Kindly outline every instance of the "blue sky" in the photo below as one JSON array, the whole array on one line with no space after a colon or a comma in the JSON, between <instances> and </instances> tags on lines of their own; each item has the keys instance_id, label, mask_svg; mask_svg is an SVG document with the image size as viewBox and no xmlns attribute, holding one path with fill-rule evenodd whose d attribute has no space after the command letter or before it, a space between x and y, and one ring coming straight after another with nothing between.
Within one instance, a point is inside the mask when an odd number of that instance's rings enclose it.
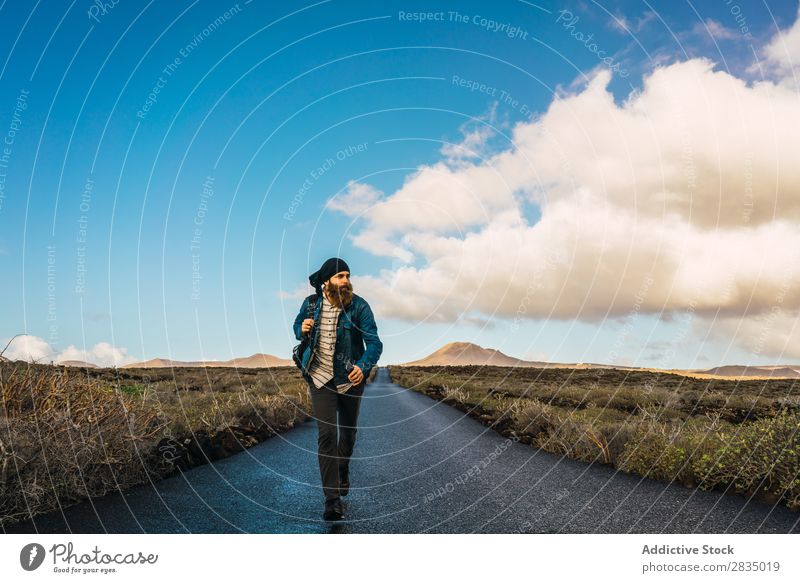
<instances>
[{"instance_id":1,"label":"blue sky","mask_svg":"<svg viewBox=\"0 0 800 583\"><path fill-rule=\"evenodd\" d=\"M427 223L425 203L392 226L392 204L409 192L434 202L419 184L420 169L448 163L453 175L504 152L515 152L518 124L533 125L559 98L580 95L597 72L610 71L607 88L619 108L654 69L705 56L722 72L750 86L760 80L787 87L786 59L763 52L797 20L797 2L663 2L496 2L167 2L100 4L79 0L60 3L3 2L0 7L0 133L6 140L5 161L0 167L0 340L22 332L34 337L25 348L35 354L79 357L103 364L160 357L183 360L222 359L262 352L288 358L294 341L290 326L307 288L307 278L328 256L343 256L351 266L354 288L374 306L384 347L383 365L417 359L452 341L471 341L518 357L563 362L612 362L650 366L699 368L718 364L800 362L795 333L785 326L798 303L791 287L775 324L767 301L756 314L720 300L721 314L733 318L721 327L710 300L700 312L687 311L686 298L618 304L606 288L591 292L590 313L574 300L551 316L547 295L498 297L496 289L468 279L448 287L451 246L459 263L473 260L456 241L496 226L494 218L442 225ZM532 231L543 218L542 200L522 178L514 198L515 218ZM432 251L397 252L400 239L411 232ZM629 263L622 280L636 288L643 274ZM477 155L458 156L447 143L475 147ZM744 330L765 336L758 347L737 334ZM504 276L490 273L498 258L481 257L488 278ZM532 307L513 325L515 304ZM760 283L747 293L775 294ZM669 278L658 278L654 286L670 288ZM513 273L532 267L523 260ZM569 281L589 276L576 270ZM701 184L705 165L696 165Z\"/></svg>"}]
</instances>

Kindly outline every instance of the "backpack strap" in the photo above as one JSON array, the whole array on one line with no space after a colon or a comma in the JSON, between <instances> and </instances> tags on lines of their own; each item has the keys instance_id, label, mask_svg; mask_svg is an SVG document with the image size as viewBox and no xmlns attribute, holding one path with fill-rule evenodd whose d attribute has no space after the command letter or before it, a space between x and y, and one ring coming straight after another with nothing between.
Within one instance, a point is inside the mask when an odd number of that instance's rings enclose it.
<instances>
[{"instance_id":1,"label":"backpack strap","mask_svg":"<svg viewBox=\"0 0 800 583\"><path fill-rule=\"evenodd\" d=\"M307 316L312 319L313 314L316 304L317 298L317 294L313 294L308 297L309 301L307 307Z\"/></svg>"}]
</instances>

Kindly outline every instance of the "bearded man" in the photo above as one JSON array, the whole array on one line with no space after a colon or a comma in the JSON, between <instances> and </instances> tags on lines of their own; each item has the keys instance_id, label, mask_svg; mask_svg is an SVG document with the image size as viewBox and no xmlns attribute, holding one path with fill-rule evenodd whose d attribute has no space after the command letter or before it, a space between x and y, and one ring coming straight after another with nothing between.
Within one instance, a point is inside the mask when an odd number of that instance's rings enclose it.
<instances>
[{"instance_id":1,"label":"bearded man","mask_svg":"<svg viewBox=\"0 0 800 583\"><path fill-rule=\"evenodd\" d=\"M340 520L345 517L341 497L348 494L350 485L349 466L354 447L357 430L356 424L365 385L372 369L377 363L383 350L372 310L366 300L353 292L349 267L344 260L334 257L325 261L320 269L309 276L309 281L317 292L305 299L295 319L293 327L297 339L310 338L302 357L302 374L309 386L313 412L318 428L318 460L325 501L324 520ZM309 302L317 297L312 319L307 316Z\"/></svg>"}]
</instances>

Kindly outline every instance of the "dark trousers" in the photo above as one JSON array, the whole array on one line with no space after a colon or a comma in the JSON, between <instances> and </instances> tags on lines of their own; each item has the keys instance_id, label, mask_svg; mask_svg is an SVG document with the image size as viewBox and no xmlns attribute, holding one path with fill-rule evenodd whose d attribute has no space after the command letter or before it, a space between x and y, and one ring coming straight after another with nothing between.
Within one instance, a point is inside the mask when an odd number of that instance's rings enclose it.
<instances>
[{"instance_id":1,"label":"dark trousers","mask_svg":"<svg viewBox=\"0 0 800 583\"><path fill-rule=\"evenodd\" d=\"M312 405L312 413L317 423L318 431L318 458L324 495L327 501L339 497L339 477L349 471L349 464L354 448L357 430L356 425L366 379L359 385L354 386L344 393L337 393L333 378L321 388L317 388L311 380L307 379Z\"/></svg>"}]
</instances>

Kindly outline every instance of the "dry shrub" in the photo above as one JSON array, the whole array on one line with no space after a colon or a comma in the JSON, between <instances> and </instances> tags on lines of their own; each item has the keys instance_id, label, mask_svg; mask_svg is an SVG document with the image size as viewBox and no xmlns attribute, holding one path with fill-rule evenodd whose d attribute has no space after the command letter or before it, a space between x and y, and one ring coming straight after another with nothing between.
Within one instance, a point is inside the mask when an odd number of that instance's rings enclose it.
<instances>
[{"instance_id":1,"label":"dry shrub","mask_svg":"<svg viewBox=\"0 0 800 583\"><path fill-rule=\"evenodd\" d=\"M62 371L42 365L32 366L25 363L1 363L0 368L0 391L2 398L0 433L0 523L27 517L30 509L38 513L57 508L60 504L90 496L95 497L146 481L156 465L150 456L165 425L153 409L141 405L139 400L94 381L69 376Z\"/></svg>"},{"instance_id":2,"label":"dry shrub","mask_svg":"<svg viewBox=\"0 0 800 583\"><path fill-rule=\"evenodd\" d=\"M558 408L531 399L527 404L522 405L514 419L514 424L520 433L536 437L541 434L549 432L554 425L559 421Z\"/></svg>"},{"instance_id":3,"label":"dry shrub","mask_svg":"<svg viewBox=\"0 0 800 583\"><path fill-rule=\"evenodd\" d=\"M593 390L587 398L597 406L603 408L618 409L624 411L634 411L638 405L642 405L643 399L647 400L646 396L638 389L634 387L620 386L622 387L604 387Z\"/></svg>"},{"instance_id":4,"label":"dry shrub","mask_svg":"<svg viewBox=\"0 0 800 583\"><path fill-rule=\"evenodd\" d=\"M633 434L618 463L619 469L662 480L696 484L702 489L731 488L740 493L765 493L784 499L790 508L800 509L800 414L782 410L777 416L739 424L732 424L722 419L719 412L691 420L684 427L648 420Z\"/></svg>"},{"instance_id":5,"label":"dry shrub","mask_svg":"<svg viewBox=\"0 0 800 583\"><path fill-rule=\"evenodd\" d=\"M247 402L239 404L233 411L235 422L230 425L257 427L265 425L276 430L292 427L303 420L308 413L304 408L300 399L279 395L261 395L251 397Z\"/></svg>"},{"instance_id":6,"label":"dry shrub","mask_svg":"<svg viewBox=\"0 0 800 583\"><path fill-rule=\"evenodd\" d=\"M687 449L678 439L679 431L673 424L656 421L646 421L639 424L630 435L630 439L624 446L617 459L617 465L620 470L634 473L647 477L668 481L675 479L681 480L686 466L687 456Z\"/></svg>"},{"instance_id":7,"label":"dry shrub","mask_svg":"<svg viewBox=\"0 0 800 583\"><path fill-rule=\"evenodd\" d=\"M782 410L777 416L735 426L715 428L703 436L695 434L691 437L697 453L693 456L692 469L703 487L708 489L724 485L733 485L737 492L751 492L759 490L785 498L788 506L800 510L800 414Z\"/></svg>"},{"instance_id":8,"label":"dry shrub","mask_svg":"<svg viewBox=\"0 0 800 583\"><path fill-rule=\"evenodd\" d=\"M274 427L290 427L304 419L309 413L306 401L310 402L307 395L299 396L260 394L253 392L239 391L232 392L198 393L188 397L183 397L179 403L163 409L164 413L171 421L171 434L180 434L202 430L210 433L224 431L228 428L247 425L257 427L264 424Z\"/></svg>"},{"instance_id":9,"label":"dry shrub","mask_svg":"<svg viewBox=\"0 0 800 583\"><path fill-rule=\"evenodd\" d=\"M496 400L495 410L497 411L499 418L507 418L512 420L516 420L524 408L533 401L527 399L515 397L511 398L501 398Z\"/></svg>"},{"instance_id":10,"label":"dry shrub","mask_svg":"<svg viewBox=\"0 0 800 583\"><path fill-rule=\"evenodd\" d=\"M626 421L606 423L599 425L598 430L605 440L610 460L614 466L618 466L620 458L628 443L635 436L637 429L638 422L632 419Z\"/></svg>"},{"instance_id":11,"label":"dry shrub","mask_svg":"<svg viewBox=\"0 0 800 583\"><path fill-rule=\"evenodd\" d=\"M456 401L461 403L465 403L468 399L468 395L466 391L458 387L450 387L444 384L443 389L444 400L451 400Z\"/></svg>"},{"instance_id":12,"label":"dry shrub","mask_svg":"<svg viewBox=\"0 0 800 583\"><path fill-rule=\"evenodd\" d=\"M592 462L599 460L605 463L610 463L610 455L604 435L591 424L581 420L571 415L567 415L547 433L540 433L535 442L536 446L555 454L564 455L577 460Z\"/></svg>"}]
</instances>

